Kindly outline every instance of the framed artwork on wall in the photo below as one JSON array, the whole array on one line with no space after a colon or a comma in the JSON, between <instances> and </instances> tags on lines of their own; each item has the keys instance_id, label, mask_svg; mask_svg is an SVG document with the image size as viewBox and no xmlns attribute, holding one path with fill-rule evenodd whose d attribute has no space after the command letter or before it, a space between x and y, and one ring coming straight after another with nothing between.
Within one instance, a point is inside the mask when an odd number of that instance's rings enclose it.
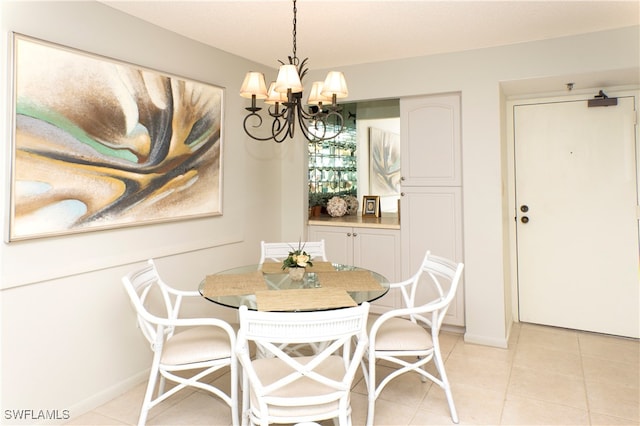
<instances>
[{"instance_id":1,"label":"framed artwork on wall","mask_svg":"<svg viewBox=\"0 0 640 426\"><path fill-rule=\"evenodd\" d=\"M9 241L46 237L218 215L222 215L222 134L224 88L168 74L13 33L13 91Z\"/></svg>"},{"instance_id":2,"label":"framed artwork on wall","mask_svg":"<svg viewBox=\"0 0 640 426\"><path fill-rule=\"evenodd\" d=\"M401 176L400 169L401 164L400 159L400 135L374 127L369 127L369 149L370 157L369 162L370 172L369 170L370 193L377 194L381 196L397 196L400 192L400 180Z\"/></svg>"}]
</instances>

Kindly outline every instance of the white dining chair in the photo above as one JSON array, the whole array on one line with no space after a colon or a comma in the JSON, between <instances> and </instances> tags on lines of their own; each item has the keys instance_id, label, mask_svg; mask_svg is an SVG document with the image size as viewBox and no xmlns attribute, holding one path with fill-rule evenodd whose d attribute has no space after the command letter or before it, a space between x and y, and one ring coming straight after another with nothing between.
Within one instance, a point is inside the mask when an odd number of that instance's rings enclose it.
<instances>
[{"instance_id":1,"label":"white dining chair","mask_svg":"<svg viewBox=\"0 0 640 426\"><path fill-rule=\"evenodd\" d=\"M351 425L350 390L360 362L365 352L368 341L366 327L369 305L366 301L358 307L312 312L273 312L251 311L245 306L239 308L240 327L237 342L238 360L242 367L243 387L242 424L296 423L313 422L329 419L337 419L340 425ZM281 344L293 344L325 341L323 350L309 356L293 356L280 349ZM249 348L251 342L264 346L273 357L251 359Z\"/></svg>"},{"instance_id":2,"label":"white dining chair","mask_svg":"<svg viewBox=\"0 0 640 426\"><path fill-rule=\"evenodd\" d=\"M304 251L311 256L312 260L327 261L325 249L325 243L323 239L319 241L297 242L293 243L281 242L273 242L269 243L261 240L261 255L259 264L262 264L266 261L281 262L288 257L289 252L296 250L300 246L304 245Z\"/></svg>"},{"instance_id":3,"label":"white dining chair","mask_svg":"<svg viewBox=\"0 0 640 426\"><path fill-rule=\"evenodd\" d=\"M327 261L324 239L319 241L297 242L293 243L281 242L269 242L261 241L261 255L259 265L263 265L266 261L271 262L281 262L288 257L289 253L297 249L302 246L304 246L303 250L310 256L312 261ZM298 345L281 345L282 348L287 347L286 350L293 354L302 355L304 348L308 347L315 352L317 349L316 344L312 343L308 345L304 344ZM269 355L261 352L264 357ZM261 351L260 346L257 350Z\"/></svg>"},{"instance_id":4,"label":"white dining chair","mask_svg":"<svg viewBox=\"0 0 640 426\"><path fill-rule=\"evenodd\" d=\"M368 389L368 408L367 425L372 426L374 421L375 402L386 385L393 379L404 373L413 372L420 374L423 381L429 379L444 390L452 419L455 424L459 421L455 407L449 381L447 377L440 349L439 334L443 319L451 302L455 295L461 278L464 265L444 258L432 255L428 251L419 269L410 279L389 285L391 289L399 289L402 295L403 307L386 312L370 324L369 333L370 340L367 357L368 371L363 363L363 370ZM416 305L417 287L431 285L438 295L427 303ZM377 360L385 360L385 366L394 366L394 371L385 376L376 387L376 364ZM425 369L425 364L434 361L439 377L434 376Z\"/></svg>"},{"instance_id":5,"label":"white dining chair","mask_svg":"<svg viewBox=\"0 0 640 426\"><path fill-rule=\"evenodd\" d=\"M166 284L159 276L153 260L149 260L146 266L131 272L122 278L123 285L136 311L138 325L153 351L153 358L148 382L140 413L138 424L144 425L152 408L184 388L190 386L208 391L230 406L232 425L238 425L238 388L237 361L235 353L235 331L232 326L223 320L212 318L180 318L179 313L184 297L201 297L198 291L184 291L175 289ZM216 387L200 380L225 367L230 367L230 389L228 394ZM165 378L178 384L165 392ZM193 375L184 378L184 372L196 369ZM154 392L159 375L160 377L157 393Z\"/></svg>"}]
</instances>

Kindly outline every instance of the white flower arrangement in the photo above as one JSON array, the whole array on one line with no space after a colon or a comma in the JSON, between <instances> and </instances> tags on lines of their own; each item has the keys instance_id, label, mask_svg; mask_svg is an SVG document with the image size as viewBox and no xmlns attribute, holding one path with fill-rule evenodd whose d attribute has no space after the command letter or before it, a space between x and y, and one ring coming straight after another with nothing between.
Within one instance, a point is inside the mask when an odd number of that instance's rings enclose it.
<instances>
[{"instance_id":1,"label":"white flower arrangement","mask_svg":"<svg viewBox=\"0 0 640 426\"><path fill-rule=\"evenodd\" d=\"M283 261L282 269L284 270L288 268L304 268L308 267L313 266L312 260L310 255L304 250L304 245L300 241L297 249L291 248L292 250L288 253L288 257Z\"/></svg>"},{"instance_id":2,"label":"white flower arrangement","mask_svg":"<svg viewBox=\"0 0 640 426\"><path fill-rule=\"evenodd\" d=\"M347 211L347 205L346 201L342 198L337 196L333 196L328 202L327 207L327 212L333 217L339 217L345 215Z\"/></svg>"}]
</instances>

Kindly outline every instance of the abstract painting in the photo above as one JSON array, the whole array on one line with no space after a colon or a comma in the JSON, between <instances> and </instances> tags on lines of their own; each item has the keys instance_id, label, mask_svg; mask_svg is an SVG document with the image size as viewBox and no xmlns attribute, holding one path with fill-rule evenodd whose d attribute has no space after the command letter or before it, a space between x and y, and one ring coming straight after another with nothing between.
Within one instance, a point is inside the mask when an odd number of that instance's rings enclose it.
<instances>
[{"instance_id":1,"label":"abstract painting","mask_svg":"<svg viewBox=\"0 0 640 426\"><path fill-rule=\"evenodd\" d=\"M370 193L382 196L398 195L400 192L400 135L377 128L369 127L370 177Z\"/></svg>"},{"instance_id":2,"label":"abstract painting","mask_svg":"<svg viewBox=\"0 0 640 426\"><path fill-rule=\"evenodd\" d=\"M14 33L13 90L14 101L12 150L10 241L187 219L221 214L221 174L223 89L212 85L185 79L20 35Z\"/></svg>"}]
</instances>

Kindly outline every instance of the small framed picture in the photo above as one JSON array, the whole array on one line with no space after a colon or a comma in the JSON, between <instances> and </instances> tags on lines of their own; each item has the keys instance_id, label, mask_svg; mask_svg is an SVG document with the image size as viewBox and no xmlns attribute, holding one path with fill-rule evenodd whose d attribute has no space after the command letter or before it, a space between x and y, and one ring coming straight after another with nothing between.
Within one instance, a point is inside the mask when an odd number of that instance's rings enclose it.
<instances>
[{"instance_id":1,"label":"small framed picture","mask_svg":"<svg viewBox=\"0 0 640 426\"><path fill-rule=\"evenodd\" d=\"M368 195L363 197L363 211L362 216L380 217L381 213L380 200L380 196L374 196Z\"/></svg>"}]
</instances>

